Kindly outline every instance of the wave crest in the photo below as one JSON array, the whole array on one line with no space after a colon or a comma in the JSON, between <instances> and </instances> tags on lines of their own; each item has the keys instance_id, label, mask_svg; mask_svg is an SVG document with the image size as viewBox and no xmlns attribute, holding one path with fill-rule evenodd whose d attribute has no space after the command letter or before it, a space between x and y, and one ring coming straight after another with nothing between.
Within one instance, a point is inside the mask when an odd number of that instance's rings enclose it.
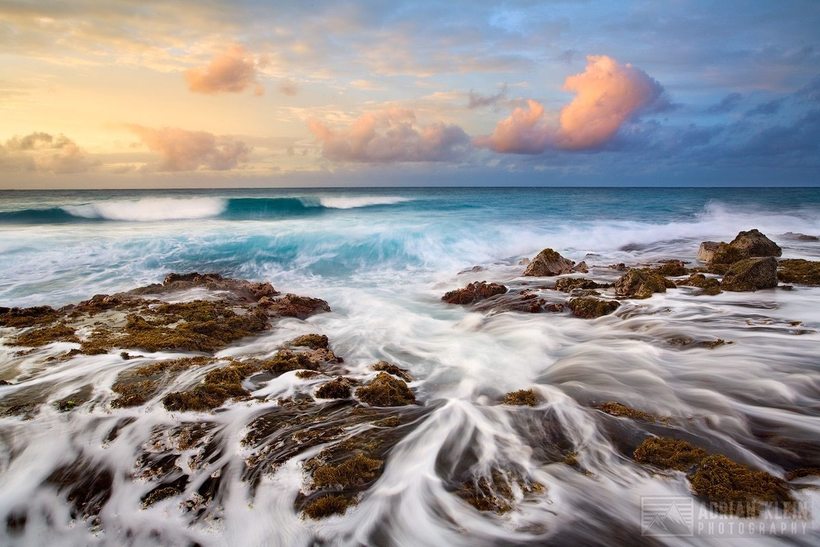
<instances>
[{"instance_id":1,"label":"wave crest","mask_svg":"<svg viewBox=\"0 0 820 547\"><path fill-rule=\"evenodd\" d=\"M126 200L104 201L81 205L65 206L60 208L73 216L90 219L99 219L144 222L168 220L185 220L206 218L218 216L224 212L227 206L226 201L220 198L145 198L134 201Z\"/></svg>"}]
</instances>

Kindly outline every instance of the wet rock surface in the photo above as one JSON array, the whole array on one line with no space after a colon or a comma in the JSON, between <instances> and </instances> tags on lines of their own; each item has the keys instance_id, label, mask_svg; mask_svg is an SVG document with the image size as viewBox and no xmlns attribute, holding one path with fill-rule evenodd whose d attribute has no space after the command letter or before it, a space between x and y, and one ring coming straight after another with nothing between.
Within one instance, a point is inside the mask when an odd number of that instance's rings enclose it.
<instances>
[{"instance_id":1,"label":"wet rock surface","mask_svg":"<svg viewBox=\"0 0 820 547\"><path fill-rule=\"evenodd\" d=\"M777 287L778 282L777 269L777 261L771 257L766 258L749 258L734 263L725 274L721 283L721 288L725 291L746 292Z\"/></svg>"},{"instance_id":2,"label":"wet rock surface","mask_svg":"<svg viewBox=\"0 0 820 547\"><path fill-rule=\"evenodd\" d=\"M651 297L653 293L665 293L667 288L675 288L675 283L667 279L662 275L654 271L643 269L633 268L615 282L614 286L616 295L622 297L642 299Z\"/></svg>"},{"instance_id":3,"label":"wet rock surface","mask_svg":"<svg viewBox=\"0 0 820 547\"><path fill-rule=\"evenodd\" d=\"M778 262L777 268L777 276L779 280L785 283L790 283L814 286L820 286L820 261L811 261L803 259L783 259Z\"/></svg>"},{"instance_id":4,"label":"wet rock surface","mask_svg":"<svg viewBox=\"0 0 820 547\"><path fill-rule=\"evenodd\" d=\"M498 295L503 294L507 292L507 287L497 283L489 283L482 281L471 283L463 288L447 292L442 298L443 301L452 304L459 304L463 305L470 304Z\"/></svg>"}]
</instances>

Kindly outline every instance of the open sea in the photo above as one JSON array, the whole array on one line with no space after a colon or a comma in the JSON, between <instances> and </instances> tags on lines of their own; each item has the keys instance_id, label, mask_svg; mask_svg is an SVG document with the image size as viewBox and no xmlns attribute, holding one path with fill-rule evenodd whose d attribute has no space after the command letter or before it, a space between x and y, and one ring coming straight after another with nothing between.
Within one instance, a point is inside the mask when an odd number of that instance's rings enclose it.
<instances>
[{"instance_id":1,"label":"open sea","mask_svg":"<svg viewBox=\"0 0 820 547\"><path fill-rule=\"evenodd\" d=\"M0 416L0 545L609 545L614 543L688 545L746 545L746 532L684 536L642 536L642 502L649 497L693 500L684 472L656 473L634 462L625 446L645 433L675 435L780 477L792 468L820 466L820 286L695 297L687 287L624 303L614 314L588 321L565 314L489 313L441 302L443 293L478 280L540 284L521 277L523 260L548 247L596 269L619 263L631 265L675 258L693 263L701 240L729 241L741 230L758 229L783 247L783 257L820 260L820 243L784 234L820 235L820 188L393 188L383 189L152 190L136 191L0 191L0 306L59 306L160 281L170 272L216 272L229 277L271 282L279 291L326 299L333 312L283 322L262 336L224 349L222 356L272 350L299 333L325 333L353 378L366 379L374 362L385 360L409 370L417 399L431 411L388 453L381 476L345 514L314 522L294 510L293 500L305 487L301 455L270 473L252 493L238 471L223 478L218 506L204 518L194 518L181 505L185 494L143 509L144 482L129 475L136 456L155 428L197 418L197 413L170 413L157 400L135 409L111 409L111 387L121 370L169 355L149 354L133 363L112 355L80 356L62 364L47 364L47 356L65 351L68 343L22 355L10 345L0 347L0 399L32 385L53 385L52 402L84 385L92 385L92 401L67 414L46 403L33 417ZM82 452L118 472L98 520L89 524L71 513L65 494L44 483L44 477ZM516 493L513 508L500 514L477 511L456 494L459 480L513 467L544 488L538 497ZM239 440L256 409L311 386L289 373L253 391L261 403L231 403L209 418L227 429L220 457L239 467L246 452ZM809 476L794 493L799 502L812 509L802 529L754 536L756 544L820 544L820 480ZM634 426L593 408L603 401L616 401L669 419L669 425ZM533 387L542 401L536 408L498 405L504 392ZM558 430L579 464L573 467L546 455ZM716 349L674 343L679 339L732 341ZM132 418L115 442L105 441L111 426L124 416ZM206 467L188 470L192 490L213 472ZM6 525L25 514L25 526Z\"/></svg>"}]
</instances>

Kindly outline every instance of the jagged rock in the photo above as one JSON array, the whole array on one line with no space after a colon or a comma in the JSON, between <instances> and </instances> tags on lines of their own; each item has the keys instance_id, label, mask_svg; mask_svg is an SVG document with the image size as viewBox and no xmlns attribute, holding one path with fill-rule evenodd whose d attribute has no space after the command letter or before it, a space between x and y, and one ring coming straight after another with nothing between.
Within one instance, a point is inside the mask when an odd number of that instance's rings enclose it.
<instances>
[{"instance_id":1,"label":"jagged rock","mask_svg":"<svg viewBox=\"0 0 820 547\"><path fill-rule=\"evenodd\" d=\"M585 261L581 261L581 262L577 264L573 267L573 271L581 273L588 273L589 271L588 265L587 265Z\"/></svg>"},{"instance_id":2,"label":"jagged rock","mask_svg":"<svg viewBox=\"0 0 820 547\"><path fill-rule=\"evenodd\" d=\"M536 257L534 257L523 273L524 276L534 276L538 277L549 276L555 276L572 272L574 262L561 256L559 253L550 248L542 250Z\"/></svg>"},{"instance_id":3,"label":"jagged rock","mask_svg":"<svg viewBox=\"0 0 820 547\"><path fill-rule=\"evenodd\" d=\"M582 296L584 297L572 298L568 303L569 308L576 317L587 319L591 319L612 313L620 306L619 302L612 300L605 300L590 296Z\"/></svg>"},{"instance_id":4,"label":"jagged rock","mask_svg":"<svg viewBox=\"0 0 820 547\"><path fill-rule=\"evenodd\" d=\"M694 273L686 280L679 282L680 285L697 287L701 290L699 294L712 295L716 295L721 292L720 283L716 278L708 278L702 273Z\"/></svg>"},{"instance_id":5,"label":"jagged rock","mask_svg":"<svg viewBox=\"0 0 820 547\"><path fill-rule=\"evenodd\" d=\"M616 281L614 285L617 296L642 299L649 298L654 293L665 293L667 288L674 288L676 284L657 273L649 270L633 268Z\"/></svg>"},{"instance_id":6,"label":"jagged rock","mask_svg":"<svg viewBox=\"0 0 820 547\"><path fill-rule=\"evenodd\" d=\"M792 283L817 286L820 285L820 261L812 261L801 259L785 259L778 262L778 276L779 280L787 283Z\"/></svg>"},{"instance_id":7,"label":"jagged rock","mask_svg":"<svg viewBox=\"0 0 820 547\"><path fill-rule=\"evenodd\" d=\"M485 281L471 283L463 288L447 292L441 299L447 303L464 305L474 303L497 295L506 293L508 289L503 285L496 283L488 283Z\"/></svg>"},{"instance_id":8,"label":"jagged rock","mask_svg":"<svg viewBox=\"0 0 820 547\"><path fill-rule=\"evenodd\" d=\"M777 275L777 261L772 257L764 257L760 258L750 258L734 263L729 269L723 278L721 285L723 290L739 292L752 291L776 287L778 282Z\"/></svg>"}]
</instances>

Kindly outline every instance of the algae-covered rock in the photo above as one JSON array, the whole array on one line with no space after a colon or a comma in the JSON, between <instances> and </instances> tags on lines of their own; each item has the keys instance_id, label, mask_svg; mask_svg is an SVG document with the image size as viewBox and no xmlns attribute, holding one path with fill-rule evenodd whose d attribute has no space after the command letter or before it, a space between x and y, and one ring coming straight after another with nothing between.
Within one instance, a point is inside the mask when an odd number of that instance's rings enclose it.
<instances>
[{"instance_id":1,"label":"algae-covered rock","mask_svg":"<svg viewBox=\"0 0 820 547\"><path fill-rule=\"evenodd\" d=\"M730 265L741 260L753 257L780 257L783 251L778 245L756 229L742 231L729 243L702 242L698 254L698 259L709 264L715 273L722 273L720 265Z\"/></svg>"},{"instance_id":2,"label":"algae-covered rock","mask_svg":"<svg viewBox=\"0 0 820 547\"><path fill-rule=\"evenodd\" d=\"M506 405L517 406L535 406L539 403L539 398L533 389L520 390L506 393L501 402Z\"/></svg>"},{"instance_id":3,"label":"algae-covered rock","mask_svg":"<svg viewBox=\"0 0 820 547\"><path fill-rule=\"evenodd\" d=\"M647 437L636 449L633 455L636 461L665 469L673 469L685 472L700 462L709 455L705 450L694 446L686 441L663 437Z\"/></svg>"},{"instance_id":4,"label":"algae-covered rock","mask_svg":"<svg viewBox=\"0 0 820 547\"><path fill-rule=\"evenodd\" d=\"M320 519L337 514L344 514L348 508L356 504L356 499L346 496L331 494L320 496L312 500L304 506L303 510L304 514L313 519Z\"/></svg>"},{"instance_id":5,"label":"algae-covered rock","mask_svg":"<svg viewBox=\"0 0 820 547\"><path fill-rule=\"evenodd\" d=\"M616 295L624 297L643 299L651 297L653 293L665 293L667 288L674 288L675 284L661 275L651 270L633 268L617 280L614 285Z\"/></svg>"},{"instance_id":6,"label":"algae-covered rock","mask_svg":"<svg viewBox=\"0 0 820 547\"><path fill-rule=\"evenodd\" d=\"M587 319L591 319L603 316L611 313L618 309L620 303L613 300L606 300L590 296L584 296L570 299L568 305L573 314L577 317Z\"/></svg>"},{"instance_id":7,"label":"algae-covered rock","mask_svg":"<svg viewBox=\"0 0 820 547\"><path fill-rule=\"evenodd\" d=\"M756 229L750 229L752 230L739 232L733 241L729 243L730 246L743 252L749 257L778 257L782 255L782 249L773 241Z\"/></svg>"},{"instance_id":8,"label":"algae-covered rock","mask_svg":"<svg viewBox=\"0 0 820 547\"><path fill-rule=\"evenodd\" d=\"M698 294L715 295L721 293L720 283L716 278L708 277L701 273L696 273L691 275L685 280L677 283L684 286L693 286L702 290Z\"/></svg>"},{"instance_id":9,"label":"algae-covered rock","mask_svg":"<svg viewBox=\"0 0 820 547\"><path fill-rule=\"evenodd\" d=\"M750 258L734 263L725 274L721 283L721 288L726 291L743 292L776 287L778 283L777 274L777 261L772 257L764 258Z\"/></svg>"},{"instance_id":10,"label":"algae-covered rock","mask_svg":"<svg viewBox=\"0 0 820 547\"><path fill-rule=\"evenodd\" d=\"M786 482L763 471L751 469L722 455L711 455L700 461L697 470L690 480L694 493L703 498L710 503L712 509L725 514L731 514L743 517L754 517L759 515L765 505L781 505L794 501Z\"/></svg>"},{"instance_id":11,"label":"algae-covered rock","mask_svg":"<svg viewBox=\"0 0 820 547\"><path fill-rule=\"evenodd\" d=\"M0 326L5 327L12 327L19 328L30 327L52 323L60 317L59 313L50 306L38 306L26 308L12 308L0 307Z\"/></svg>"},{"instance_id":12,"label":"algae-covered rock","mask_svg":"<svg viewBox=\"0 0 820 547\"><path fill-rule=\"evenodd\" d=\"M573 277L562 277L556 280L555 290L568 293L572 292L575 289L595 289L602 286L590 279Z\"/></svg>"},{"instance_id":13,"label":"algae-covered rock","mask_svg":"<svg viewBox=\"0 0 820 547\"><path fill-rule=\"evenodd\" d=\"M785 259L778 262L778 279L783 282L815 286L820 286L820 261L812 261L801 259Z\"/></svg>"},{"instance_id":14,"label":"algae-covered rock","mask_svg":"<svg viewBox=\"0 0 820 547\"><path fill-rule=\"evenodd\" d=\"M677 260L669 260L654 268L653 271L663 276L679 276L686 275L688 271L683 261Z\"/></svg>"},{"instance_id":15,"label":"algae-covered rock","mask_svg":"<svg viewBox=\"0 0 820 547\"><path fill-rule=\"evenodd\" d=\"M356 390L356 395L361 401L373 406L384 407L409 405L415 403L415 397L412 391L405 382L385 372L380 372L372 381Z\"/></svg>"},{"instance_id":16,"label":"algae-covered rock","mask_svg":"<svg viewBox=\"0 0 820 547\"><path fill-rule=\"evenodd\" d=\"M615 401L609 401L596 406L597 408L610 415L618 417L627 417L633 419L651 423L658 421L657 417L647 412L636 409Z\"/></svg>"},{"instance_id":17,"label":"algae-covered rock","mask_svg":"<svg viewBox=\"0 0 820 547\"><path fill-rule=\"evenodd\" d=\"M565 258L551 248L543 249L538 255L536 255L528 265L523 274L525 276L534 276L538 277L549 276L554 276L564 274L571 273L573 268L574 262Z\"/></svg>"},{"instance_id":18,"label":"algae-covered rock","mask_svg":"<svg viewBox=\"0 0 820 547\"><path fill-rule=\"evenodd\" d=\"M343 399L351 397L353 383L349 378L339 377L323 384L316 390L316 396L325 399Z\"/></svg>"},{"instance_id":19,"label":"algae-covered rock","mask_svg":"<svg viewBox=\"0 0 820 547\"><path fill-rule=\"evenodd\" d=\"M54 325L32 329L16 337L12 343L19 346L36 347L43 346L55 342L79 342L78 338L75 334L75 329L63 323L59 323Z\"/></svg>"},{"instance_id":20,"label":"algae-covered rock","mask_svg":"<svg viewBox=\"0 0 820 547\"><path fill-rule=\"evenodd\" d=\"M401 368L394 364L384 361L380 361L371 366L371 368L376 371L383 371L398 377L406 382L411 382L413 378L406 369Z\"/></svg>"},{"instance_id":21,"label":"algae-covered rock","mask_svg":"<svg viewBox=\"0 0 820 547\"><path fill-rule=\"evenodd\" d=\"M485 280L480 282L474 282L461 289L457 289L447 292L441 299L448 303L465 305L480 301L497 295L506 293L508 289L503 285L496 283L487 283Z\"/></svg>"}]
</instances>

